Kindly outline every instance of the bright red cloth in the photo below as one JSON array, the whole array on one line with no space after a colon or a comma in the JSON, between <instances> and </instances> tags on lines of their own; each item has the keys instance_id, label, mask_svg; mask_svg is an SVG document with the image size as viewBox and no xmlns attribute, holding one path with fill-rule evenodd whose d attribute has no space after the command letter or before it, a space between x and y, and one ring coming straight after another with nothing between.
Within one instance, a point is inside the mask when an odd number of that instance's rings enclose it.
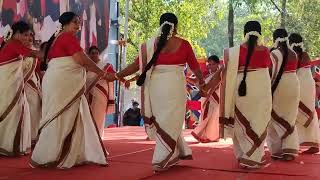
<instances>
[{"instance_id":1,"label":"bright red cloth","mask_svg":"<svg viewBox=\"0 0 320 180\"><path fill-rule=\"evenodd\" d=\"M287 64L285 66L284 71L292 71L297 70L298 62L298 60L288 60Z\"/></svg>"},{"instance_id":2,"label":"bright red cloth","mask_svg":"<svg viewBox=\"0 0 320 180\"><path fill-rule=\"evenodd\" d=\"M104 69L106 72L111 73L116 73L114 70L112 65L108 63L107 63Z\"/></svg>"},{"instance_id":3,"label":"bright red cloth","mask_svg":"<svg viewBox=\"0 0 320 180\"><path fill-rule=\"evenodd\" d=\"M48 59L56 58L61 57L71 56L78 52L83 51L78 40L74 34L68 32L64 32L66 33L63 33L56 38L54 43L52 45L48 53Z\"/></svg>"},{"instance_id":4,"label":"bright red cloth","mask_svg":"<svg viewBox=\"0 0 320 180\"><path fill-rule=\"evenodd\" d=\"M194 53L191 46L189 42L185 40L182 40L182 42L180 46L176 52L172 53L160 53L157 60L155 65L176 65L185 64L187 63L189 65L190 69L194 70L200 68L199 63L198 63ZM139 60L138 57L135 61L135 63L139 64Z\"/></svg>"},{"instance_id":5,"label":"bright red cloth","mask_svg":"<svg viewBox=\"0 0 320 180\"><path fill-rule=\"evenodd\" d=\"M300 67L298 68L309 67L311 66L311 62L309 61L305 61L300 63Z\"/></svg>"},{"instance_id":6,"label":"bright red cloth","mask_svg":"<svg viewBox=\"0 0 320 180\"><path fill-rule=\"evenodd\" d=\"M0 63L3 63L14 59L19 57L20 55L23 56L30 56L31 51L32 50L23 45L20 41L16 40L9 40L5 45L0 51Z\"/></svg>"},{"instance_id":7,"label":"bright red cloth","mask_svg":"<svg viewBox=\"0 0 320 180\"><path fill-rule=\"evenodd\" d=\"M269 51L266 47L265 50L254 50L254 51L251 57L249 65L249 70L250 68L254 69L261 68L266 68L271 66L272 64ZM240 46L239 63L239 67L244 66L245 66L247 51L248 53L248 49L242 45Z\"/></svg>"},{"instance_id":8,"label":"bright red cloth","mask_svg":"<svg viewBox=\"0 0 320 180\"><path fill-rule=\"evenodd\" d=\"M199 101L187 100L187 108L191 110L201 110L201 102Z\"/></svg>"}]
</instances>

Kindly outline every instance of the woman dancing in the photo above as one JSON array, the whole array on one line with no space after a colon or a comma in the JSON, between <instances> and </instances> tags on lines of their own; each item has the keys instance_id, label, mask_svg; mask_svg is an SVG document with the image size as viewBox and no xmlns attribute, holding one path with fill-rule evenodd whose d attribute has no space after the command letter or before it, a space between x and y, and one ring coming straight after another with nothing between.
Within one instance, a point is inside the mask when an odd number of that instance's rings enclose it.
<instances>
[{"instance_id":1,"label":"woman dancing","mask_svg":"<svg viewBox=\"0 0 320 180\"><path fill-rule=\"evenodd\" d=\"M67 168L86 163L92 163L107 166L107 153L99 136L98 130L91 116L85 93L86 75L86 70L94 72L103 78L107 78L107 74L96 65L83 51L75 35L78 31L80 27L80 19L74 12L65 12L58 18L61 25L56 33L50 39L46 47L45 58L49 60L48 67L43 78L42 87L43 100L42 101L42 118L40 124L40 131L39 139L36 145L31 158L31 166L36 167L46 167Z\"/></svg>"},{"instance_id":2,"label":"woman dancing","mask_svg":"<svg viewBox=\"0 0 320 180\"><path fill-rule=\"evenodd\" d=\"M200 68L189 42L177 36L177 31L178 19L174 14L170 13L161 14L160 21L160 28L159 37L153 37L145 43L140 46L139 56L134 63L130 65L125 69L114 76L118 79L123 78L136 72L140 69L140 74L137 84L142 87L142 108L141 112L144 117L146 131L150 138L156 140L156 144L152 161L152 166L154 171L163 171L174 165L181 159L192 159L192 154L191 150L187 145L182 134L182 128L185 117L186 107L186 79L184 75L184 65L187 63L198 79L202 88L205 85Z\"/></svg>"}]
</instances>

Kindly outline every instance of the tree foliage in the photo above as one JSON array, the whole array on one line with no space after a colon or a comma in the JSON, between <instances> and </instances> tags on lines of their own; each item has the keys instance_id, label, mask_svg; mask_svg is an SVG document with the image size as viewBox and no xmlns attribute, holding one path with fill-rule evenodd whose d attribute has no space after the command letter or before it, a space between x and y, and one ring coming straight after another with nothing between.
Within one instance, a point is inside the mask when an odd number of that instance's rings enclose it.
<instances>
[{"instance_id":1,"label":"tree foliage","mask_svg":"<svg viewBox=\"0 0 320 180\"><path fill-rule=\"evenodd\" d=\"M129 41L127 58L127 62L131 62L137 55L139 45L155 34L159 26L159 18L163 12L172 12L176 14L178 18L178 33L192 44L197 56L206 56L205 49L199 45L199 40L206 38L209 31L215 24L214 20L222 17L215 11L214 4L215 6L214 0L133 0L130 2L129 15ZM124 17L125 4L125 0L120 0L120 8L121 16Z\"/></svg>"},{"instance_id":2,"label":"tree foliage","mask_svg":"<svg viewBox=\"0 0 320 180\"><path fill-rule=\"evenodd\" d=\"M318 21L320 18L320 1L310 0L249 0L131 0L129 14L129 33L128 62L132 61L136 57L139 44L143 42L154 35L159 25L159 18L162 13L167 12L174 12L178 17L179 21L178 30L180 35L190 41L194 48L196 55L199 57L206 55L216 54L221 57L223 48L228 47L228 22L229 4L231 1L234 12L234 34L233 38L234 44L239 44L243 39L243 26L249 20L258 20L262 26L262 31L263 43L268 46L272 46L272 31L284 24L289 33L296 32L300 33L304 38L308 51L312 58L320 57L320 24ZM121 10L121 16L124 16L124 12L125 0L120 0ZM286 7L284 10L280 9Z\"/></svg>"},{"instance_id":3,"label":"tree foliage","mask_svg":"<svg viewBox=\"0 0 320 180\"><path fill-rule=\"evenodd\" d=\"M289 0L287 9L288 13L287 29L291 32L296 32L301 34L304 38L307 49L312 58L320 57L320 31L319 33L320 25L319 21L320 17L320 1L308 0Z\"/></svg>"},{"instance_id":4,"label":"tree foliage","mask_svg":"<svg viewBox=\"0 0 320 180\"><path fill-rule=\"evenodd\" d=\"M263 44L270 47L273 44L272 39L272 34L275 29L280 27L283 22L283 15L282 8L284 0L263 1L259 0L249 1L241 1L239 4L238 0L229 0L234 2L234 29L235 27L234 36L234 44L239 44L243 39L243 27L246 22L250 20L257 20L261 23L262 29ZM320 11L320 1L306 0L291 0L286 2L286 8L284 11L286 14L285 23L285 27L289 33L296 32L301 34L304 38L307 49L312 58L319 57L320 55L320 32L319 34L320 23L317 22L320 17L319 13ZM217 24L219 24L211 29L207 39L200 40L202 46L206 48L207 55L214 53L222 57L222 48L228 47L228 33L227 29L228 19L228 5L229 1L217 0L216 3L222 4L224 11L220 13L224 16Z\"/></svg>"}]
</instances>

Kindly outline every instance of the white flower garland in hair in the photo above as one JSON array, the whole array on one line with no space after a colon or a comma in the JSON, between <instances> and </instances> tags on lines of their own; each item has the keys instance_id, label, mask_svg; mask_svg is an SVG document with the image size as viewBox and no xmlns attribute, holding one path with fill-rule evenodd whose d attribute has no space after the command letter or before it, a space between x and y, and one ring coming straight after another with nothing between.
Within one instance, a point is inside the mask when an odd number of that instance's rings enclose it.
<instances>
[{"instance_id":1,"label":"white flower garland in hair","mask_svg":"<svg viewBox=\"0 0 320 180\"><path fill-rule=\"evenodd\" d=\"M163 22L159 28L158 32L158 36L161 36L162 32L162 30L163 26L167 24L171 26L170 29L169 33L167 37L167 41L168 40L173 36L174 30L174 23L173 23L166 21L164 23Z\"/></svg>"},{"instance_id":2,"label":"white flower garland in hair","mask_svg":"<svg viewBox=\"0 0 320 180\"><path fill-rule=\"evenodd\" d=\"M58 22L57 29L54 35L56 37L57 37L59 33L63 30L62 25L60 22Z\"/></svg>"},{"instance_id":3,"label":"white flower garland in hair","mask_svg":"<svg viewBox=\"0 0 320 180\"><path fill-rule=\"evenodd\" d=\"M6 42L11 39L11 38L13 34L13 30L9 27L9 28L5 34L4 39L5 43Z\"/></svg>"},{"instance_id":4,"label":"white flower garland in hair","mask_svg":"<svg viewBox=\"0 0 320 180\"><path fill-rule=\"evenodd\" d=\"M277 38L274 43L273 46L275 48L277 48L279 44L279 43L286 42L288 47L288 48L292 50L292 49L289 43L288 37L283 37L285 38Z\"/></svg>"},{"instance_id":5,"label":"white flower garland in hair","mask_svg":"<svg viewBox=\"0 0 320 180\"><path fill-rule=\"evenodd\" d=\"M298 43L292 43L290 47L292 49L295 47L300 47L304 52L305 50L304 43L302 42Z\"/></svg>"},{"instance_id":6,"label":"white flower garland in hair","mask_svg":"<svg viewBox=\"0 0 320 180\"><path fill-rule=\"evenodd\" d=\"M249 39L250 35L258 37L257 38L258 44L262 44L260 42L261 38L261 34L259 32L255 31L251 31L245 34L244 42L247 42Z\"/></svg>"}]
</instances>

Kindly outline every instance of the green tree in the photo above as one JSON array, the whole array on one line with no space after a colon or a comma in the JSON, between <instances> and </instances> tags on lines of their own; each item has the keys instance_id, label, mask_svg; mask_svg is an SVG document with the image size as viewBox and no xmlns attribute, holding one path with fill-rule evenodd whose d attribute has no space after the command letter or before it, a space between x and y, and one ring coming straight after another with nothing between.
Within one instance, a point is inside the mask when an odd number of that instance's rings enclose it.
<instances>
[{"instance_id":1,"label":"green tree","mask_svg":"<svg viewBox=\"0 0 320 180\"><path fill-rule=\"evenodd\" d=\"M257 4L258 0L228 0L228 33L229 47L233 47L234 46L234 42L235 20L234 22L235 17L235 13L236 9L243 6L244 5L248 5L246 6L254 10L255 5Z\"/></svg>"},{"instance_id":2,"label":"green tree","mask_svg":"<svg viewBox=\"0 0 320 180\"><path fill-rule=\"evenodd\" d=\"M288 1L287 8L288 13L287 22L287 29L291 32L296 32L301 34L304 38L307 49L309 53L312 58L320 57L320 35L319 31L320 27L319 18L320 20L320 14L317 12L320 12L320 1L308 0L292 0Z\"/></svg>"},{"instance_id":3,"label":"green tree","mask_svg":"<svg viewBox=\"0 0 320 180\"><path fill-rule=\"evenodd\" d=\"M167 12L172 12L176 14L179 20L178 29L178 33L192 44L195 52L198 57L206 55L205 49L200 46L199 41L202 39L206 38L209 31L215 24L215 19L219 19L219 14L215 11L214 4L214 0L183 0L185 1L177 0L133 0L130 2L129 15L129 30L128 41L127 62L132 62L137 55L139 45L155 34L159 26L159 18L162 13ZM124 16L125 0L120 0L120 12L122 17Z\"/></svg>"},{"instance_id":4,"label":"green tree","mask_svg":"<svg viewBox=\"0 0 320 180\"><path fill-rule=\"evenodd\" d=\"M234 44L240 44L244 37L243 31L243 27L246 22L250 20L256 20L260 22L262 26L262 43L268 45L272 45L272 34L273 30L277 27L277 22L280 22L278 15L274 15L275 12L274 7L271 3L263 1L242 1L242 3L234 4L235 7L234 12L234 20L232 30L233 28L233 35L228 34L228 23L230 26L229 9L230 1L219 0L221 1L216 1L216 4L219 4L219 8L221 12L221 17L216 26L213 27L208 35L208 38L201 40L201 44L206 50L207 55L215 54L222 58L222 53L224 48L231 46L230 42ZM232 39L229 38L232 37Z\"/></svg>"}]
</instances>

